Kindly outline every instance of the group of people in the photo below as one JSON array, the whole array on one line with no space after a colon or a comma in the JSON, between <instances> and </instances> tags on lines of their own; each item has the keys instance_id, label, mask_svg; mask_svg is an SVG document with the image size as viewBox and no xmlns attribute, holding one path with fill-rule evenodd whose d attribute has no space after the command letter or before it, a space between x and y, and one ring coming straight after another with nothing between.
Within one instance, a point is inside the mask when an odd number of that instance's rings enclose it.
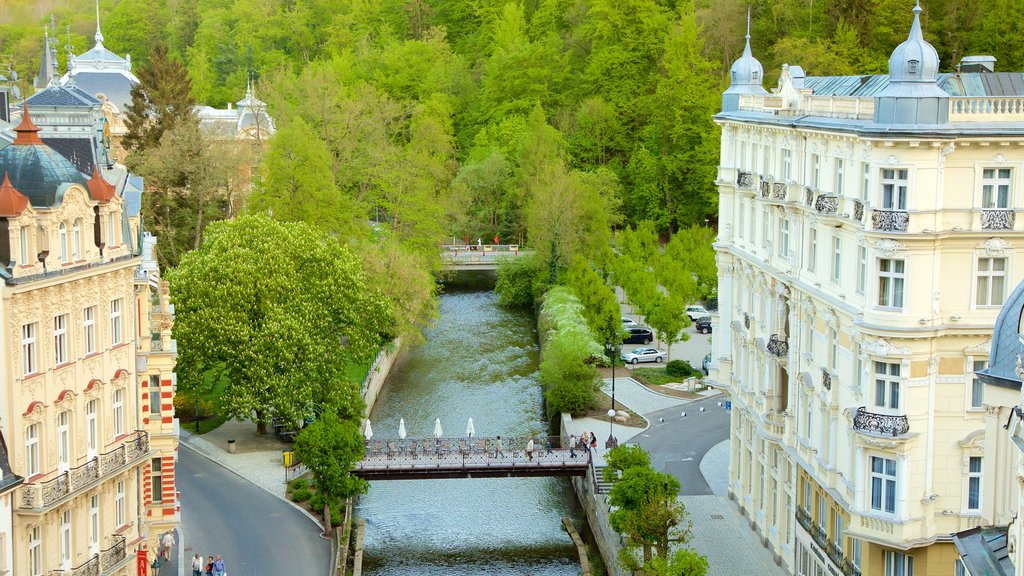
<instances>
[{"instance_id":1,"label":"group of people","mask_svg":"<svg viewBox=\"0 0 1024 576\"><path fill-rule=\"evenodd\" d=\"M205 564L201 555L196 554L192 560L192 572L193 576L226 576L226 572L224 563L220 555L215 556L209 556Z\"/></svg>"},{"instance_id":2,"label":"group of people","mask_svg":"<svg viewBox=\"0 0 1024 576\"><path fill-rule=\"evenodd\" d=\"M584 452L598 447L596 434L584 431L578 440L575 435L571 435L569 441L570 457L575 459L577 450Z\"/></svg>"}]
</instances>

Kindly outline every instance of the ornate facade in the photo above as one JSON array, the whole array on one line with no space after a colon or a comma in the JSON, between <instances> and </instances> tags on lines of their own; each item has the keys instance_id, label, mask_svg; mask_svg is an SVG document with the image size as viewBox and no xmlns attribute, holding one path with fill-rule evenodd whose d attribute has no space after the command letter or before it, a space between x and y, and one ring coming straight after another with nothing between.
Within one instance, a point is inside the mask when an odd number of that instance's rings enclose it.
<instances>
[{"instance_id":1,"label":"ornate facade","mask_svg":"<svg viewBox=\"0 0 1024 576\"><path fill-rule=\"evenodd\" d=\"M760 91L762 70L748 49L732 70L733 89L723 94L721 164L719 169L720 227L718 242L720 328L713 344L711 379L732 397L730 493L779 563L795 574L898 575L955 574L957 557L951 533L1005 520L1011 512L1004 501L990 505L981 478L1000 464L985 456L986 423L999 417L974 373L987 365L993 323L1010 287L1024 278L1024 228L1014 215L1024 204L1024 94L962 93L949 86L988 87L981 79L938 74L938 57L921 33L917 7L907 40L892 52L889 76L807 77L798 66L785 66L776 91Z\"/></svg>"}]
</instances>

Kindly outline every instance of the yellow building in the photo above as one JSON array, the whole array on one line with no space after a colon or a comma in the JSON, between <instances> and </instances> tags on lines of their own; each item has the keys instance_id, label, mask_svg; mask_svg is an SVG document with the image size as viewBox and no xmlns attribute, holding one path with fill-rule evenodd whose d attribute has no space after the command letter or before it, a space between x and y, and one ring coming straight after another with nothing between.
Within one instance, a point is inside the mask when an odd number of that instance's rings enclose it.
<instances>
[{"instance_id":1,"label":"yellow building","mask_svg":"<svg viewBox=\"0 0 1024 576\"><path fill-rule=\"evenodd\" d=\"M149 325L142 329L143 300L149 301L148 287L139 288L138 217L117 189L96 172L88 180L66 159L41 142L26 107L12 145L0 150L0 260L10 263L0 271L0 317L3 321L0 419L12 470L25 480L14 492L11 540L13 574L31 576L66 571L116 576L134 571L134 551L144 547L152 514L144 487L153 485L152 464L174 456L164 420L154 425L142 406L149 401L138 381L153 371L137 365L149 350ZM166 376L167 361L155 360L156 374Z\"/></svg>"},{"instance_id":2,"label":"yellow building","mask_svg":"<svg viewBox=\"0 0 1024 576\"><path fill-rule=\"evenodd\" d=\"M723 95L721 160L719 169L720 231L717 243L720 315L710 378L732 397L730 493L779 564L795 574L951 575L958 571L951 533L1005 519L1005 511L987 506L981 478L998 464L985 458L986 422L997 418L973 372L986 367L993 324L1008 290L1024 276L1024 222L1016 222L1016 211L1024 206L1024 94L1006 93L990 59L968 58L956 73L939 74L936 50L922 38L917 6L907 40L893 51L887 76L807 77L798 66L784 66L778 88L770 94L762 88L763 70L748 48L731 69L732 85Z\"/></svg>"}]
</instances>

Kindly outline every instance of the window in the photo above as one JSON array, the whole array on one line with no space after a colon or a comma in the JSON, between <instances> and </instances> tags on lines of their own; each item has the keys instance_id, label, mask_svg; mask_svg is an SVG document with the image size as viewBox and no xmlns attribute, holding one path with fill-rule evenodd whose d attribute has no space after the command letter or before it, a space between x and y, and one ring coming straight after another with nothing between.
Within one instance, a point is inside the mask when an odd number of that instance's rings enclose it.
<instances>
[{"instance_id":1,"label":"window","mask_svg":"<svg viewBox=\"0 0 1024 576\"><path fill-rule=\"evenodd\" d=\"M840 545L840 547L843 540L843 516L838 509L833 509L832 537L832 541Z\"/></svg>"},{"instance_id":2,"label":"window","mask_svg":"<svg viewBox=\"0 0 1024 576\"><path fill-rule=\"evenodd\" d=\"M785 258L789 256L789 222L788 218L783 217L780 222L780 231L779 256Z\"/></svg>"},{"instance_id":3,"label":"window","mask_svg":"<svg viewBox=\"0 0 1024 576\"><path fill-rule=\"evenodd\" d=\"M830 339L829 362L829 367L831 371L835 372L836 368L838 352L838 333L836 329L830 327Z\"/></svg>"},{"instance_id":4,"label":"window","mask_svg":"<svg viewBox=\"0 0 1024 576\"><path fill-rule=\"evenodd\" d=\"M115 504L115 526L120 527L126 524L125 491L125 480L121 480L116 483Z\"/></svg>"},{"instance_id":5,"label":"window","mask_svg":"<svg viewBox=\"0 0 1024 576\"><path fill-rule=\"evenodd\" d=\"M977 372L983 370L988 367L988 361L982 360L973 360L973 370L970 376L971 386L971 398L970 407L976 409L982 408L984 399L984 384L976 375Z\"/></svg>"},{"instance_id":6,"label":"window","mask_svg":"<svg viewBox=\"0 0 1024 576\"><path fill-rule=\"evenodd\" d=\"M882 208L889 210L906 210L906 206L908 185L908 169L882 169Z\"/></svg>"},{"instance_id":7,"label":"window","mask_svg":"<svg viewBox=\"0 0 1024 576\"><path fill-rule=\"evenodd\" d=\"M858 275L857 292L861 294L865 292L866 279L867 269L866 271L867 257L867 248L862 246L858 248Z\"/></svg>"},{"instance_id":8,"label":"window","mask_svg":"<svg viewBox=\"0 0 1024 576\"><path fill-rule=\"evenodd\" d=\"M812 178L812 185L815 190L820 190L820 155L816 154L811 154Z\"/></svg>"},{"instance_id":9,"label":"window","mask_svg":"<svg viewBox=\"0 0 1024 576\"><path fill-rule=\"evenodd\" d=\"M792 154L791 150L787 149L783 149L782 164L782 174L784 181L791 181L792 163Z\"/></svg>"},{"instance_id":10,"label":"window","mask_svg":"<svg viewBox=\"0 0 1024 576\"><path fill-rule=\"evenodd\" d=\"M112 409L114 433L115 437L120 436L123 432L124 425L123 418L123 404L124 388L118 388L113 391L113 398Z\"/></svg>"},{"instance_id":11,"label":"window","mask_svg":"<svg viewBox=\"0 0 1024 576\"><path fill-rule=\"evenodd\" d=\"M841 253L842 251L841 238L837 233L833 235L832 242L833 246L831 278L832 282L838 284L841 278Z\"/></svg>"},{"instance_id":12,"label":"window","mask_svg":"<svg viewBox=\"0 0 1024 576\"><path fill-rule=\"evenodd\" d=\"M91 306L83 309L83 351L85 355L96 353L95 325L96 307Z\"/></svg>"},{"instance_id":13,"label":"window","mask_svg":"<svg viewBox=\"0 0 1024 576\"><path fill-rule=\"evenodd\" d=\"M39 423L27 426L25 434L26 460L26 478L30 478L40 473L39 450Z\"/></svg>"},{"instance_id":14,"label":"window","mask_svg":"<svg viewBox=\"0 0 1024 576\"><path fill-rule=\"evenodd\" d=\"M161 401L160 378L158 375L151 375L149 381L150 414L155 415L159 415L161 411Z\"/></svg>"},{"instance_id":15,"label":"window","mask_svg":"<svg viewBox=\"0 0 1024 576\"><path fill-rule=\"evenodd\" d=\"M90 502L88 528L88 543L91 549L98 549L99 539L99 495L91 495Z\"/></svg>"},{"instance_id":16,"label":"window","mask_svg":"<svg viewBox=\"0 0 1024 576\"><path fill-rule=\"evenodd\" d=\"M882 307L895 308L903 308L904 273L905 269L904 260L885 259L879 259L879 280L878 305Z\"/></svg>"},{"instance_id":17,"label":"window","mask_svg":"<svg viewBox=\"0 0 1024 576\"><path fill-rule=\"evenodd\" d=\"M844 194L845 174L845 164L843 159L838 158L835 160L836 170L835 192L838 196Z\"/></svg>"},{"instance_id":18,"label":"window","mask_svg":"<svg viewBox=\"0 0 1024 576\"><path fill-rule=\"evenodd\" d=\"M875 384L874 405L879 408L887 408L891 410L899 410L900 406L900 375L901 367L899 363L889 363L874 361L875 371Z\"/></svg>"},{"instance_id":19,"label":"window","mask_svg":"<svg viewBox=\"0 0 1024 576\"><path fill-rule=\"evenodd\" d=\"M86 447L89 458L95 457L98 447L97 422L97 399L92 399L86 403Z\"/></svg>"},{"instance_id":20,"label":"window","mask_svg":"<svg viewBox=\"0 0 1024 576\"><path fill-rule=\"evenodd\" d=\"M812 424L813 414L813 398L810 394L807 396L807 400L806 427L806 432L805 437L811 440L813 428Z\"/></svg>"},{"instance_id":21,"label":"window","mask_svg":"<svg viewBox=\"0 0 1024 576\"><path fill-rule=\"evenodd\" d=\"M875 456L871 456L870 460L871 506L873 510L889 513L895 513L896 495L896 460Z\"/></svg>"},{"instance_id":22,"label":"window","mask_svg":"<svg viewBox=\"0 0 1024 576\"><path fill-rule=\"evenodd\" d=\"M738 237L742 239L744 234L746 218L746 203L741 199L739 202L739 220L737 230Z\"/></svg>"},{"instance_id":23,"label":"window","mask_svg":"<svg viewBox=\"0 0 1024 576\"><path fill-rule=\"evenodd\" d=\"M1001 306L1004 300L1006 271L1006 258L978 258L976 305L981 306Z\"/></svg>"},{"instance_id":24,"label":"window","mask_svg":"<svg viewBox=\"0 0 1024 576\"><path fill-rule=\"evenodd\" d=\"M70 566L71 558L71 514L70 510L66 510L61 514L60 535L60 561L62 565Z\"/></svg>"},{"instance_id":25,"label":"window","mask_svg":"<svg viewBox=\"0 0 1024 576\"><path fill-rule=\"evenodd\" d=\"M957 558L956 560L954 576L970 576L967 571L965 566L960 558Z\"/></svg>"},{"instance_id":26,"label":"window","mask_svg":"<svg viewBox=\"0 0 1024 576\"><path fill-rule=\"evenodd\" d=\"M850 561L858 570L861 566L861 550L862 548L860 539L850 538Z\"/></svg>"},{"instance_id":27,"label":"window","mask_svg":"<svg viewBox=\"0 0 1024 576\"><path fill-rule=\"evenodd\" d=\"M121 319L122 299L117 299L112 301L111 302L110 309L111 313L110 317L111 325L111 344L113 345L120 344L122 340L122 324Z\"/></svg>"},{"instance_id":28,"label":"window","mask_svg":"<svg viewBox=\"0 0 1024 576\"><path fill-rule=\"evenodd\" d=\"M808 231L808 251L807 270L810 272L814 272L816 267L817 229L812 227Z\"/></svg>"},{"instance_id":29,"label":"window","mask_svg":"<svg viewBox=\"0 0 1024 576\"><path fill-rule=\"evenodd\" d=\"M765 144L763 150L763 163L762 165L764 174L769 174L771 170L771 144Z\"/></svg>"},{"instance_id":30,"label":"window","mask_svg":"<svg viewBox=\"0 0 1024 576\"><path fill-rule=\"evenodd\" d=\"M29 375L37 372L36 341L36 323L24 324L22 330L23 369L23 375Z\"/></svg>"},{"instance_id":31,"label":"window","mask_svg":"<svg viewBox=\"0 0 1024 576\"><path fill-rule=\"evenodd\" d=\"M803 506L805 511L810 512L811 508L811 486L806 480L803 484L804 493L803 496Z\"/></svg>"},{"instance_id":32,"label":"window","mask_svg":"<svg viewBox=\"0 0 1024 576\"><path fill-rule=\"evenodd\" d=\"M968 464L967 501L967 510L976 511L980 510L982 474L982 457L974 456L970 456Z\"/></svg>"},{"instance_id":33,"label":"window","mask_svg":"<svg viewBox=\"0 0 1024 576\"><path fill-rule=\"evenodd\" d=\"M116 230L115 219L115 215L112 211L108 216L108 220L107 241L106 243L108 248L113 248L116 244L116 238L115 234Z\"/></svg>"},{"instance_id":34,"label":"window","mask_svg":"<svg viewBox=\"0 0 1024 576\"><path fill-rule=\"evenodd\" d=\"M67 328L68 318L67 313L54 318L54 358L56 366L68 362L68 351Z\"/></svg>"},{"instance_id":35,"label":"window","mask_svg":"<svg viewBox=\"0 0 1024 576\"><path fill-rule=\"evenodd\" d=\"M913 557L903 553L891 551L885 551L885 561L884 576L913 576Z\"/></svg>"},{"instance_id":36,"label":"window","mask_svg":"<svg viewBox=\"0 0 1024 576\"><path fill-rule=\"evenodd\" d=\"M77 220L73 223L72 232L72 252L73 260L77 261L81 259L81 220Z\"/></svg>"},{"instance_id":37,"label":"window","mask_svg":"<svg viewBox=\"0 0 1024 576\"><path fill-rule=\"evenodd\" d=\"M765 209L762 213L762 247L767 249L769 245L770 233L770 213Z\"/></svg>"},{"instance_id":38,"label":"window","mask_svg":"<svg viewBox=\"0 0 1024 576\"><path fill-rule=\"evenodd\" d=\"M908 73L915 74L917 73L919 65L919 60L909 60L907 68Z\"/></svg>"},{"instance_id":39,"label":"window","mask_svg":"<svg viewBox=\"0 0 1024 576\"><path fill-rule=\"evenodd\" d=\"M825 498L823 494L819 493L817 496L818 511L817 516L817 525L824 528L827 522L827 503Z\"/></svg>"},{"instance_id":40,"label":"window","mask_svg":"<svg viewBox=\"0 0 1024 576\"><path fill-rule=\"evenodd\" d=\"M29 529L28 546L29 568L31 576L42 576L42 554L41 529L38 525Z\"/></svg>"},{"instance_id":41,"label":"window","mask_svg":"<svg viewBox=\"0 0 1024 576\"><path fill-rule=\"evenodd\" d=\"M998 169L984 169L982 179L982 208L993 209L1005 209L1010 207L1010 190L1012 181L1011 174L1011 169L1005 168Z\"/></svg>"},{"instance_id":42,"label":"window","mask_svg":"<svg viewBox=\"0 0 1024 576\"><path fill-rule=\"evenodd\" d=\"M68 236L66 224L62 222L59 226L58 233L59 255L61 264L64 264L68 262Z\"/></svg>"},{"instance_id":43,"label":"window","mask_svg":"<svg viewBox=\"0 0 1024 576\"><path fill-rule=\"evenodd\" d=\"M867 203L870 189L870 177L871 169L869 163L863 161L862 166L861 200Z\"/></svg>"},{"instance_id":44,"label":"window","mask_svg":"<svg viewBox=\"0 0 1024 576\"><path fill-rule=\"evenodd\" d=\"M19 231L20 264L25 265L29 265L29 235L27 226L22 226Z\"/></svg>"},{"instance_id":45,"label":"window","mask_svg":"<svg viewBox=\"0 0 1024 576\"><path fill-rule=\"evenodd\" d=\"M70 448L69 425L70 416L69 411L65 410L60 412L57 417L57 447L58 469L61 473L67 471L70 467Z\"/></svg>"},{"instance_id":46,"label":"window","mask_svg":"<svg viewBox=\"0 0 1024 576\"><path fill-rule=\"evenodd\" d=\"M162 462L161 458L153 458L151 461L151 470L152 502L157 503L162 502Z\"/></svg>"}]
</instances>

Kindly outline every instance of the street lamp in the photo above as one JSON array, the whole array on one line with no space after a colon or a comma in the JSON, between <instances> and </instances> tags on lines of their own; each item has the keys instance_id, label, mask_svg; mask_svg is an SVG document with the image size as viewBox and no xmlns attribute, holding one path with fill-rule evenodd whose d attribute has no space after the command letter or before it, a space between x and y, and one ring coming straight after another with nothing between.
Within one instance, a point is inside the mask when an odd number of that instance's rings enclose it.
<instances>
[{"instance_id":1,"label":"street lamp","mask_svg":"<svg viewBox=\"0 0 1024 576\"><path fill-rule=\"evenodd\" d=\"M606 354L609 358L612 368L612 407L608 410L607 414L609 418L609 436L606 445L606 449L617 447L617 441L614 436L613 432L614 418L616 414L615 391L615 366L618 355L619 343L608 340L605 345Z\"/></svg>"}]
</instances>

